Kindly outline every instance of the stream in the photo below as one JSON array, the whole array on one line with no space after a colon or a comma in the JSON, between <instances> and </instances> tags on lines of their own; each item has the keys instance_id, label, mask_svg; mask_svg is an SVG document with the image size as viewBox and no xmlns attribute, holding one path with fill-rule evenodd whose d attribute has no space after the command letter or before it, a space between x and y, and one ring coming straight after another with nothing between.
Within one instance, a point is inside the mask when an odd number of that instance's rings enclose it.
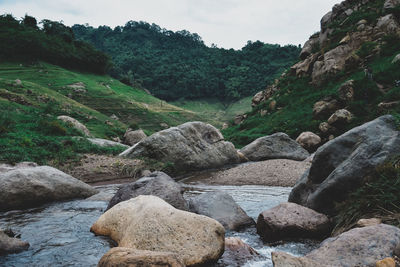
<instances>
[{"instance_id":1,"label":"stream","mask_svg":"<svg viewBox=\"0 0 400 267\"><path fill-rule=\"evenodd\" d=\"M89 231L91 226L105 210L108 202L96 200L76 200L50 204L28 210L4 212L0 213L0 229L10 228L16 233L21 234L21 239L30 243L30 249L24 252L0 257L0 266L12 267L29 266L96 266L99 260L114 244L109 238L96 236ZM222 186L195 184L184 184L186 191L184 195L186 199L205 192L220 190L229 193L242 208L255 220L260 212L287 200L291 188L279 187L255 186ZM248 262L245 267L272 266L270 255L271 251L284 251L299 256L307 253L316 247L317 243L308 241L300 242L287 242L272 246L263 243L256 233L256 228L252 227L240 232L227 232L226 236L237 236L254 248L264 257L255 261ZM96 187L105 195L112 195L118 190L118 185L103 185Z\"/></svg>"}]
</instances>

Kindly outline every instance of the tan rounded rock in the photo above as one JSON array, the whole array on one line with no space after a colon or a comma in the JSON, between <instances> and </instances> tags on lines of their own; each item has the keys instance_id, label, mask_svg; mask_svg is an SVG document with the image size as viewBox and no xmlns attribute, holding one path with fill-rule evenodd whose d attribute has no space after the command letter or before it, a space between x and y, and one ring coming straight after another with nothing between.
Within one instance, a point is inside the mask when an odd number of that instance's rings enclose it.
<instances>
[{"instance_id":1,"label":"tan rounded rock","mask_svg":"<svg viewBox=\"0 0 400 267\"><path fill-rule=\"evenodd\" d=\"M365 227L370 226L377 225L382 223L382 220L378 218L371 218L369 219L362 219L358 220L357 225L356 223L357 227Z\"/></svg>"},{"instance_id":2,"label":"tan rounded rock","mask_svg":"<svg viewBox=\"0 0 400 267\"><path fill-rule=\"evenodd\" d=\"M331 125L339 127L344 125L350 123L353 118L353 114L347 110L345 109L342 109L338 110L333 114L331 116L328 120L328 123Z\"/></svg>"},{"instance_id":3,"label":"tan rounded rock","mask_svg":"<svg viewBox=\"0 0 400 267\"><path fill-rule=\"evenodd\" d=\"M217 261L224 251L225 229L220 223L213 219L200 215L176 209L158 197L152 196L141 196L119 203L102 215L91 227L91 231L99 235L109 236L118 243L118 246L132 248L140 250L146 250L177 253L183 260L185 265L192 265L208 263Z\"/></svg>"},{"instance_id":4,"label":"tan rounded rock","mask_svg":"<svg viewBox=\"0 0 400 267\"><path fill-rule=\"evenodd\" d=\"M86 136L90 137L91 135L90 131L86 128L87 127L75 119L71 117L67 116L58 116L57 119L58 119L65 122L70 125L74 128L82 132Z\"/></svg>"},{"instance_id":5,"label":"tan rounded rock","mask_svg":"<svg viewBox=\"0 0 400 267\"><path fill-rule=\"evenodd\" d=\"M152 267L166 267L164 266L173 267L183 267L185 266L182 259L180 258L178 254L169 252L157 252L145 250L138 250L129 248L121 247L116 247L109 250L100 260L97 267L139 267L143 266Z\"/></svg>"},{"instance_id":6,"label":"tan rounded rock","mask_svg":"<svg viewBox=\"0 0 400 267\"><path fill-rule=\"evenodd\" d=\"M376 263L376 267L396 267L396 263L394 259L389 257L387 258L386 258L377 262Z\"/></svg>"},{"instance_id":7,"label":"tan rounded rock","mask_svg":"<svg viewBox=\"0 0 400 267\"><path fill-rule=\"evenodd\" d=\"M297 142L304 148L308 150L315 150L321 142L321 138L317 135L311 132L303 132L297 137L296 142Z\"/></svg>"},{"instance_id":8,"label":"tan rounded rock","mask_svg":"<svg viewBox=\"0 0 400 267\"><path fill-rule=\"evenodd\" d=\"M148 136L140 129L138 130L133 131L128 129L124 135L124 138L125 144L132 146L139 142Z\"/></svg>"}]
</instances>

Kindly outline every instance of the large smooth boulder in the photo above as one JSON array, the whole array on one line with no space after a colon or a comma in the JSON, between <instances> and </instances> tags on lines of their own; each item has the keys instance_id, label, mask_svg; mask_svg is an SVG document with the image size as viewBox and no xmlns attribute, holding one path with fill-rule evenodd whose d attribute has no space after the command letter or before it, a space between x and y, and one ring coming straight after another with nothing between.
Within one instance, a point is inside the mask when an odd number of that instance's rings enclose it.
<instances>
[{"instance_id":1,"label":"large smooth boulder","mask_svg":"<svg viewBox=\"0 0 400 267\"><path fill-rule=\"evenodd\" d=\"M42 204L54 201L58 201L77 198L87 198L97 193L97 190L75 178L57 169L47 166L42 166L38 167L24 167L13 169L3 173L0 173L0 211L4 211L16 209L28 208L38 206Z\"/></svg>"},{"instance_id":2,"label":"large smooth boulder","mask_svg":"<svg viewBox=\"0 0 400 267\"><path fill-rule=\"evenodd\" d=\"M315 154L311 167L297 183L291 192L288 201L297 203L315 210L321 212L329 214L333 212L334 202L340 202L346 199L349 193L354 191L363 184L364 178L374 171L376 167L399 153L400 149L400 133L395 118L390 115L386 115L353 129L334 139L319 148Z\"/></svg>"},{"instance_id":3,"label":"large smooth boulder","mask_svg":"<svg viewBox=\"0 0 400 267\"><path fill-rule=\"evenodd\" d=\"M229 194L222 192L206 192L208 193L201 194L189 200L189 205L190 211L195 212L193 213L201 214L214 219L221 223L226 229L231 230L238 230L255 224L254 220L248 216L244 210L239 206Z\"/></svg>"},{"instance_id":4,"label":"large smooth boulder","mask_svg":"<svg viewBox=\"0 0 400 267\"><path fill-rule=\"evenodd\" d=\"M132 146L146 138L147 136L142 129L138 129L140 130L128 130L124 135L124 142L128 145Z\"/></svg>"},{"instance_id":5,"label":"large smooth boulder","mask_svg":"<svg viewBox=\"0 0 400 267\"><path fill-rule=\"evenodd\" d=\"M257 232L265 242L272 242L280 240L302 238L321 238L325 237L330 233L331 225L329 218L325 215L305 207L292 203L283 203L273 208L265 211L260 214L257 221Z\"/></svg>"},{"instance_id":6,"label":"large smooth boulder","mask_svg":"<svg viewBox=\"0 0 400 267\"><path fill-rule=\"evenodd\" d=\"M97 267L142 267L140 266L155 267L159 266L162 267L183 267L185 266L182 260L178 254L169 252L163 252L144 250L138 250L130 248L120 247L114 247L108 251L105 255L103 255L98 264Z\"/></svg>"},{"instance_id":7,"label":"large smooth boulder","mask_svg":"<svg viewBox=\"0 0 400 267\"><path fill-rule=\"evenodd\" d=\"M324 241L319 248L312 251L303 257L298 257L291 256L283 252L272 252L272 258L275 267L285 267L289 266L293 267L340 266L357 266L376 267L376 262L387 257L392 257L396 251L396 247L400 245L400 229L389 225L381 224L379 225L353 229L338 236L330 238Z\"/></svg>"},{"instance_id":8,"label":"large smooth boulder","mask_svg":"<svg viewBox=\"0 0 400 267\"><path fill-rule=\"evenodd\" d=\"M128 184L124 185L118 190L109 203L107 210L119 203L136 197L140 195L151 195L156 196L162 199L171 205L178 209L187 210L188 206L186 201L183 197L183 193L184 189L168 175L162 172L153 172L147 176L143 177L135 182Z\"/></svg>"},{"instance_id":9,"label":"large smooth boulder","mask_svg":"<svg viewBox=\"0 0 400 267\"><path fill-rule=\"evenodd\" d=\"M104 213L91 227L91 231L99 235L110 236L121 247L126 247L141 250L146 250L177 253L183 260L185 265L189 265L203 264L217 261L223 253L224 249L225 231L224 227L217 221L208 217L176 209L160 198L153 196L141 196L119 203Z\"/></svg>"},{"instance_id":10,"label":"large smooth boulder","mask_svg":"<svg viewBox=\"0 0 400 267\"><path fill-rule=\"evenodd\" d=\"M28 249L30 245L29 244L29 243L16 238L10 237L7 234L0 230L0 255L10 254L14 253L18 253Z\"/></svg>"},{"instance_id":11,"label":"large smooth boulder","mask_svg":"<svg viewBox=\"0 0 400 267\"><path fill-rule=\"evenodd\" d=\"M224 253L218 263L218 266L222 266L237 267L244 266L248 261L255 260L261 258L261 257L257 251L237 237L230 237L225 239L225 249Z\"/></svg>"},{"instance_id":12,"label":"large smooth boulder","mask_svg":"<svg viewBox=\"0 0 400 267\"><path fill-rule=\"evenodd\" d=\"M177 127L173 127L156 133L146 138L119 155L131 158L151 158L162 162L171 164L176 172L190 171L221 167L230 164L239 163L239 157L233 144L225 141L221 133L216 128L211 125L200 122L188 122Z\"/></svg>"},{"instance_id":13,"label":"large smooth boulder","mask_svg":"<svg viewBox=\"0 0 400 267\"><path fill-rule=\"evenodd\" d=\"M315 103L313 107L313 117L316 119L321 119L326 117L330 115L338 109L340 105L339 104L337 100L333 99L325 99L327 100L322 100Z\"/></svg>"},{"instance_id":14,"label":"large smooth boulder","mask_svg":"<svg viewBox=\"0 0 400 267\"><path fill-rule=\"evenodd\" d=\"M130 147L126 145L121 143L105 139L95 138L87 138L88 141L93 144L102 147L116 147L128 149Z\"/></svg>"},{"instance_id":15,"label":"large smooth boulder","mask_svg":"<svg viewBox=\"0 0 400 267\"><path fill-rule=\"evenodd\" d=\"M71 117L62 115L64 116L59 116L56 118L62 121L63 121L68 124L72 127L83 133L85 136L90 137L91 135L90 131L86 128L86 126L81 123L77 120Z\"/></svg>"},{"instance_id":16,"label":"large smooth boulder","mask_svg":"<svg viewBox=\"0 0 400 267\"><path fill-rule=\"evenodd\" d=\"M290 138L287 134L281 133L277 133L272 135L259 138L254 141L240 150L241 153L251 161L258 161L272 159L289 159L301 161L304 160L310 156L308 152L295 141Z\"/></svg>"}]
</instances>

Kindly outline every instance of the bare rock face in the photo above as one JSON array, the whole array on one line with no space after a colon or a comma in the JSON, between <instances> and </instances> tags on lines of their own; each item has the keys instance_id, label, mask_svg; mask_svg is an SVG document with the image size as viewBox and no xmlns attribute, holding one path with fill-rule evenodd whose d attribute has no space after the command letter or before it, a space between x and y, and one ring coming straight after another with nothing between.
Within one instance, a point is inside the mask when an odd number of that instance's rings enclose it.
<instances>
[{"instance_id":1,"label":"bare rock face","mask_svg":"<svg viewBox=\"0 0 400 267\"><path fill-rule=\"evenodd\" d=\"M377 23L376 28L377 28L384 32L388 34L392 34L400 36L400 26L396 19L396 18L393 14L389 14L385 16L380 18Z\"/></svg>"},{"instance_id":2,"label":"bare rock face","mask_svg":"<svg viewBox=\"0 0 400 267\"><path fill-rule=\"evenodd\" d=\"M29 243L16 238L10 237L2 231L0 229L0 255L10 254L14 253L18 253L28 249L30 245L29 244Z\"/></svg>"},{"instance_id":3,"label":"bare rock face","mask_svg":"<svg viewBox=\"0 0 400 267\"><path fill-rule=\"evenodd\" d=\"M347 102L350 102L354 100L355 91L354 90L354 80L350 80L341 85L341 86L338 90L338 92L340 100Z\"/></svg>"},{"instance_id":4,"label":"bare rock face","mask_svg":"<svg viewBox=\"0 0 400 267\"><path fill-rule=\"evenodd\" d=\"M154 159L162 162L172 164L175 171L179 172L201 170L221 167L225 165L239 163L239 157L233 144L225 141L221 133L216 128L211 125L200 122L188 122L177 127L173 127L154 134L146 138L134 146L120 154L120 156L132 158L141 158L141 157Z\"/></svg>"},{"instance_id":5,"label":"bare rock face","mask_svg":"<svg viewBox=\"0 0 400 267\"><path fill-rule=\"evenodd\" d=\"M311 132L303 132L297 137L296 142L297 142L304 148L308 151L315 151L316 148L320 145L322 140L321 139L319 136Z\"/></svg>"},{"instance_id":6,"label":"bare rock face","mask_svg":"<svg viewBox=\"0 0 400 267\"><path fill-rule=\"evenodd\" d=\"M169 176L162 172L154 172L150 174L136 181L136 182L124 185L118 190L109 203L107 210L119 203L136 197L140 195L151 195L156 196L162 199L171 205L178 209L184 210L188 210L188 206L186 201L183 197L183 188Z\"/></svg>"},{"instance_id":7,"label":"bare rock face","mask_svg":"<svg viewBox=\"0 0 400 267\"><path fill-rule=\"evenodd\" d=\"M196 265L209 263L217 261L223 253L224 249L225 233L224 227L219 223L213 219L200 215L176 209L158 197L152 196L140 196L129 200L119 203L103 214L91 227L91 231L99 235L110 236L113 240L117 242L119 247L123 247L161 252L169 252L178 254L182 259L186 266Z\"/></svg>"},{"instance_id":8,"label":"bare rock face","mask_svg":"<svg viewBox=\"0 0 400 267\"><path fill-rule=\"evenodd\" d=\"M331 225L329 218L325 215L321 214L310 209L293 203L283 203L273 208L265 211L260 214L257 221L257 232L265 242L271 242L288 239L303 238L321 238L325 237L330 233Z\"/></svg>"},{"instance_id":9,"label":"bare rock face","mask_svg":"<svg viewBox=\"0 0 400 267\"><path fill-rule=\"evenodd\" d=\"M332 114L328 120L328 123L333 126L339 128L349 123L350 123L353 118L353 114L347 110L345 109L341 109Z\"/></svg>"},{"instance_id":10,"label":"bare rock face","mask_svg":"<svg viewBox=\"0 0 400 267\"><path fill-rule=\"evenodd\" d=\"M312 77L312 82L315 84L320 84L327 79L331 75L333 75L345 69L346 63L347 58L350 56L354 49L349 44L343 44L329 51L323 55L323 59L314 63Z\"/></svg>"},{"instance_id":11,"label":"bare rock face","mask_svg":"<svg viewBox=\"0 0 400 267\"><path fill-rule=\"evenodd\" d=\"M234 200L229 194L222 192L206 192L208 193L201 194L195 197L189 201L189 207L192 212L206 216L214 219L221 223L226 229L231 230L238 230L255 224L254 220L248 216L245 212Z\"/></svg>"},{"instance_id":12,"label":"bare rock face","mask_svg":"<svg viewBox=\"0 0 400 267\"><path fill-rule=\"evenodd\" d=\"M100 260L97 266L100 267L138 267L142 266L153 267L185 267L183 261L178 254L169 252L163 252L144 250L139 250L130 248L120 247L116 247L109 250Z\"/></svg>"},{"instance_id":13,"label":"bare rock face","mask_svg":"<svg viewBox=\"0 0 400 267\"><path fill-rule=\"evenodd\" d=\"M67 116L58 116L57 119L58 119L65 122L70 125L74 128L82 132L85 136L90 137L91 135L90 131L86 128L87 127L75 119L71 117Z\"/></svg>"},{"instance_id":14,"label":"bare rock face","mask_svg":"<svg viewBox=\"0 0 400 267\"><path fill-rule=\"evenodd\" d=\"M97 193L96 189L65 173L49 166L42 166L38 167L24 167L13 169L3 173L0 173L0 211L6 211L16 209L35 207L50 202L78 198L87 198Z\"/></svg>"},{"instance_id":15,"label":"bare rock face","mask_svg":"<svg viewBox=\"0 0 400 267\"><path fill-rule=\"evenodd\" d=\"M331 100L325 100L319 101L314 104L313 111L313 117L316 119L320 119L326 117L324 116L328 116L337 110L339 107L340 106L337 100L333 99L329 99Z\"/></svg>"},{"instance_id":16,"label":"bare rock face","mask_svg":"<svg viewBox=\"0 0 400 267\"><path fill-rule=\"evenodd\" d=\"M252 161L258 161L270 159L289 159L301 161L309 157L309 153L296 142L287 135L283 133L277 133L272 135L259 138L254 141L248 145L242 148L240 151L245 157Z\"/></svg>"},{"instance_id":17,"label":"bare rock face","mask_svg":"<svg viewBox=\"0 0 400 267\"><path fill-rule=\"evenodd\" d=\"M218 263L218 266L229 266L236 267L244 266L248 261L257 259L261 257L258 252L251 247L240 239L236 237L230 237L225 239L225 250L223 255Z\"/></svg>"},{"instance_id":18,"label":"bare rock face","mask_svg":"<svg viewBox=\"0 0 400 267\"><path fill-rule=\"evenodd\" d=\"M372 172L378 166L397 154L400 147L400 135L395 118L389 115L386 115L353 129L334 139L319 148L316 153L310 169L297 183L293 189L289 197L289 201L297 203L315 210L321 212L328 214L332 212L334 207L334 202L340 202L346 199L349 193L360 187L364 182L364 178Z\"/></svg>"},{"instance_id":19,"label":"bare rock face","mask_svg":"<svg viewBox=\"0 0 400 267\"><path fill-rule=\"evenodd\" d=\"M300 54L300 59L304 60L305 59L313 53L314 47L319 46L319 41L320 43L319 36L313 36L305 43Z\"/></svg>"},{"instance_id":20,"label":"bare rock face","mask_svg":"<svg viewBox=\"0 0 400 267\"><path fill-rule=\"evenodd\" d=\"M330 238L324 241L321 246L303 257L298 258L287 254L283 252L273 252L272 257L275 267L285 267L290 266L294 267L339 266L365 266L372 267L376 266L376 262L387 257L392 257L396 248L400 243L400 229L389 225L382 224L361 228L356 228L335 237Z\"/></svg>"},{"instance_id":21,"label":"bare rock face","mask_svg":"<svg viewBox=\"0 0 400 267\"><path fill-rule=\"evenodd\" d=\"M264 101L266 100L265 97L265 92L263 91L258 92L256 95L255 94L252 100L252 107L254 107L258 105Z\"/></svg>"},{"instance_id":22,"label":"bare rock face","mask_svg":"<svg viewBox=\"0 0 400 267\"><path fill-rule=\"evenodd\" d=\"M318 54L314 54L299 62L291 67L291 71L292 75L296 75L298 77L304 77L312 74L314 64L318 59L320 56L319 52Z\"/></svg>"},{"instance_id":23,"label":"bare rock face","mask_svg":"<svg viewBox=\"0 0 400 267\"><path fill-rule=\"evenodd\" d=\"M132 146L139 142L147 137L147 135L142 131L144 130L138 129L140 130L131 131L133 130L128 130L124 135L124 140L125 144Z\"/></svg>"}]
</instances>

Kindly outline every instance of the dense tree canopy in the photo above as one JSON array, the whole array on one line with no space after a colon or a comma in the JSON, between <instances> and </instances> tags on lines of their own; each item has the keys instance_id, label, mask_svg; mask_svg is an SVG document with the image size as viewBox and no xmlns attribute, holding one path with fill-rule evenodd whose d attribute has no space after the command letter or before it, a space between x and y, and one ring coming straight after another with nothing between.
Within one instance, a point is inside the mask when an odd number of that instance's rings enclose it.
<instances>
[{"instance_id":1,"label":"dense tree canopy","mask_svg":"<svg viewBox=\"0 0 400 267\"><path fill-rule=\"evenodd\" d=\"M206 46L199 35L184 30L175 32L164 29L157 25L140 22L129 21L124 27L119 26L112 29L106 26L95 28L85 25L75 25L71 28L77 38L89 42L99 49L109 54L112 58L115 65L111 71L112 75L127 83L143 86L151 91L155 96L167 100L175 100L181 98L191 98L216 97L226 100L232 100L251 95L263 89L298 58L299 47L290 45L285 46L266 44L259 41L250 42L241 50L217 48L214 44L211 48Z\"/></svg>"},{"instance_id":2,"label":"dense tree canopy","mask_svg":"<svg viewBox=\"0 0 400 267\"><path fill-rule=\"evenodd\" d=\"M38 26L37 20L33 17L26 15L23 19L19 20L15 19L12 15L7 14L0 16L0 59L5 60L41 60L58 65L70 68L99 73L106 73L111 64L110 58L102 52L98 51L91 45L85 42L76 40L71 28L64 25L60 22L45 20L40 22L40 29Z\"/></svg>"}]
</instances>

